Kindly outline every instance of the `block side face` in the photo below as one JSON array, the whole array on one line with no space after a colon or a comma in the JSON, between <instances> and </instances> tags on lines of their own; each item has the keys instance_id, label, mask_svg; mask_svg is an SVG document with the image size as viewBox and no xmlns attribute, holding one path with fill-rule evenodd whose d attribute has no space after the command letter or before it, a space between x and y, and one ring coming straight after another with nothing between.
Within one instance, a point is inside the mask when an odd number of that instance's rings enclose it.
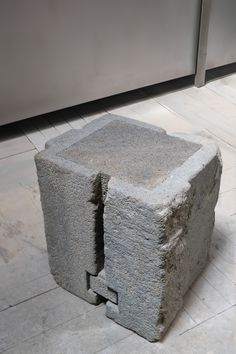
<instances>
[{"instance_id":1,"label":"block side face","mask_svg":"<svg viewBox=\"0 0 236 354\"><path fill-rule=\"evenodd\" d=\"M189 182L182 194L178 195L165 209L157 211L137 200L121 193L121 189L108 188L108 197L105 203L105 212L104 216L105 224L105 272L108 286L115 290L118 295L118 303L117 307L108 302L106 315L122 325L131 329L151 341L161 339L182 305L184 295L193 282L203 269L207 261L214 221L214 209L218 198L221 170L221 163L217 155Z\"/></svg>"},{"instance_id":2,"label":"block side face","mask_svg":"<svg viewBox=\"0 0 236 354\"><path fill-rule=\"evenodd\" d=\"M135 184L144 186L151 189L160 183L170 175L171 171L181 165L202 146L201 145L170 136L162 132L153 130L152 128L143 127L123 121L117 120L113 121L98 129L63 151L59 154L64 158L89 168L95 169L116 178Z\"/></svg>"},{"instance_id":3,"label":"block side face","mask_svg":"<svg viewBox=\"0 0 236 354\"><path fill-rule=\"evenodd\" d=\"M190 269L190 277L189 287L203 269L207 260L209 250L211 241L211 237L214 226L215 216L215 207L218 199L222 169L221 161L218 154L215 156L190 183L191 183L191 189L193 197L193 203L189 220L189 241L189 251L191 260Z\"/></svg>"},{"instance_id":4,"label":"block side face","mask_svg":"<svg viewBox=\"0 0 236 354\"><path fill-rule=\"evenodd\" d=\"M73 172L51 161L38 157L36 161L43 213L44 213L45 231L51 271L54 276L57 283L67 290L93 303L97 303L97 295L88 290L88 278L87 271L91 274L96 274L99 272L98 251L99 246L96 241L95 227L96 225L95 217L98 206L94 202L94 187L96 176L87 177Z\"/></svg>"},{"instance_id":5,"label":"block side face","mask_svg":"<svg viewBox=\"0 0 236 354\"><path fill-rule=\"evenodd\" d=\"M107 302L107 316L113 319L120 324L136 332L140 335L152 341L159 339L159 335L157 325L163 289L162 278L164 274L162 252L158 250L159 246L159 239L162 238L162 230L153 210L148 208L140 202L125 197L121 195L115 190L109 190L108 184L108 196L105 203L104 216L105 266L106 280L108 286L118 293L118 306L114 307L111 303Z\"/></svg>"},{"instance_id":6,"label":"block side face","mask_svg":"<svg viewBox=\"0 0 236 354\"><path fill-rule=\"evenodd\" d=\"M164 276L162 280L164 284L160 309L163 333L164 333L174 318L183 301L183 297L189 288L204 268L207 262L214 222L214 211L219 192L220 178L222 169L221 162L217 154L202 170L196 177L189 182L191 186L179 204L170 205L169 211L164 220L165 241L162 246L165 251L164 260Z\"/></svg>"}]
</instances>

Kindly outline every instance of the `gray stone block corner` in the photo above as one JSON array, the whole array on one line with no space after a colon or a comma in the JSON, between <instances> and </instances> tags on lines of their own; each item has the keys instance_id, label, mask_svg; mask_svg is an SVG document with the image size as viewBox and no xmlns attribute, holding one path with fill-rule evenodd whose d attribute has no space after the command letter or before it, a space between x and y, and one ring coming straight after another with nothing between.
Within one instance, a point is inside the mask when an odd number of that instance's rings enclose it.
<instances>
[{"instance_id":1,"label":"gray stone block corner","mask_svg":"<svg viewBox=\"0 0 236 354\"><path fill-rule=\"evenodd\" d=\"M184 295L206 265L214 222L214 210L218 197L222 165L219 151L216 145L210 141L186 135L167 135L164 130L141 122L115 116L107 115L86 126L80 130L72 130L48 142L45 150L36 156L36 161L45 225L50 267L57 283L70 292L93 304L97 304L105 298L107 316L151 341L160 340L182 306Z\"/></svg>"}]
</instances>

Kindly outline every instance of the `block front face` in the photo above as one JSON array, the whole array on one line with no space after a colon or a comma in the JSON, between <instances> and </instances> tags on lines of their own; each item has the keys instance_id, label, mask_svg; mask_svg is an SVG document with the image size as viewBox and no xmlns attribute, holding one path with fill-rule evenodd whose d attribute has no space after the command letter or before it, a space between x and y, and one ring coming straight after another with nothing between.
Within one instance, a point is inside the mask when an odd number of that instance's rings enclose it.
<instances>
[{"instance_id":1,"label":"block front face","mask_svg":"<svg viewBox=\"0 0 236 354\"><path fill-rule=\"evenodd\" d=\"M46 235L50 269L57 283L64 288L74 294L92 303L98 303L98 296L88 289L88 274L97 274L103 266L103 262L99 258L99 251L103 245L99 244L102 240L97 237L95 216L98 210L98 204L96 201L96 175L86 176L54 162L43 157L39 154L36 160L41 199L44 216L45 230Z\"/></svg>"},{"instance_id":2,"label":"block front face","mask_svg":"<svg viewBox=\"0 0 236 354\"><path fill-rule=\"evenodd\" d=\"M94 169L115 178L123 180L133 184L143 185L147 188L152 188L163 181L173 170L181 165L200 148L200 145L173 137L167 135L149 128L141 127L130 123L114 120L68 148L59 155L64 158L86 167Z\"/></svg>"}]
</instances>

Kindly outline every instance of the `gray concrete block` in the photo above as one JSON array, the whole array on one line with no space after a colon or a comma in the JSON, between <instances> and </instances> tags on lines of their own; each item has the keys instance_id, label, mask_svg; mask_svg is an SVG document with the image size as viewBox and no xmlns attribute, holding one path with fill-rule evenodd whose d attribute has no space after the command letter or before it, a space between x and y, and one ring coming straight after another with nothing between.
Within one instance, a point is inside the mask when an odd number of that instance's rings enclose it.
<instances>
[{"instance_id":1,"label":"gray concrete block","mask_svg":"<svg viewBox=\"0 0 236 354\"><path fill-rule=\"evenodd\" d=\"M56 138L47 144L47 149L37 155L36 160L45 224L45 229L51 270L57 282L66 289L92 303L100 301L99 295L107 299L107 316L151 341L160 340L181 307L184 295L206 264L214 221L214 209L218 196L221 172L221 160L218 148L212 142L199 138L182 135L169 136L161 129L136 121L116 116L108 115L96 121L96 125L89 124L79 131L72 131Z\"/></svg>"}]
</instances>

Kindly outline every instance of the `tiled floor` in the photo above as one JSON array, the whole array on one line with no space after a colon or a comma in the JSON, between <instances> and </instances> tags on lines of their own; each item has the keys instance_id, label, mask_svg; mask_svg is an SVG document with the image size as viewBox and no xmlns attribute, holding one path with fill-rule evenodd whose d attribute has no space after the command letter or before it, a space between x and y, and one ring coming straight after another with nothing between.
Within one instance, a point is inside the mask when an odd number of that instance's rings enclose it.
<instances>
[{"instance_id":1,"label":"tiled floor","mask_svg":"<svg viewBox=\"0 0 236 354\"><path fill-rule=\"evenodd\" d=\"M212 81L200 89L195 88L188 79L158 85L55 113L9 125L0 128L0 312L0 352L30 354L125 353L194 353L199 354L236 353L236 155L236 73L219 79L212 77ZM110 112L155 124L164 128L171 133L178 131L207 136L217 142L221 149L224 165L220 195L216 210L216 222L209 262L205 270L186 295L184 305L164 339L161 343L152 344L128 330L123 328L104 316L104 305L95 307L68 293L57 286L49 272L41 209L34 160L35 153L43 148L45 141L72 128L80 128L92 119L96 125L96 118Z\"/></svg>"}]
</instances>

